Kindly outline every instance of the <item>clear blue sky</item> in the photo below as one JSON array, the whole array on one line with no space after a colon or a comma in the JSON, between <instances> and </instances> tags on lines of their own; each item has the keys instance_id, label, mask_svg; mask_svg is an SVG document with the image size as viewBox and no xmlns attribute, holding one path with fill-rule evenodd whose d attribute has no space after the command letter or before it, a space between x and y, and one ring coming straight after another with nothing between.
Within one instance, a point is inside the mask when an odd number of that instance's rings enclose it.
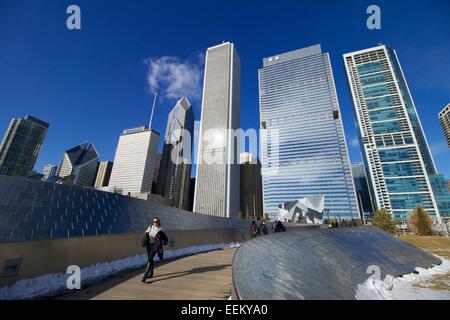
<instances>
[{"instance_id":1,"label":"clear blue sky","mask_svg":"<svg viewBox=\"0 0 450 320\"><path fill-rule=\"evenodd\" d=\"M3 135L12 117L21 117L30 114L49 122L50 127L35 168L39 172L45 163L59 163L65 150L87 140L94 143L102 160L113 160L119 135L123 129L148 123L152 96L148 84L149 60L162 62L161 57L171 57L166 62L180 66L187 65L193 73L203 70L202 62L206 48L228 40L235 43L241 59L241 125L243 129L259 127L257 70L262 67L262 58L276 54L320 43L324 52L330 53L352 163L361 160L360 147L354 144L356 133L351 102L343 67L342 54L382 43L390 45L397 50L438 169L450 179L450 149L446 146L436 115L450 100L450 4L448 0L436 1L288 1L212 0L172 1L86 1L82 0L62 1L0 0L0 135ZM175 101L171 95L170 81L158 84L161 94L155 113L154 128L164 135L167 116ZM366 9L371 3L381 6L382 30L368 30L366 26ZM69 31L66 27L66 9L72 3L81 7L81 30ZM196 120L200 114L200 92L192 92ZM202 88L185 81L179 86L195 90Z\"/></svg>"}]
</instances>

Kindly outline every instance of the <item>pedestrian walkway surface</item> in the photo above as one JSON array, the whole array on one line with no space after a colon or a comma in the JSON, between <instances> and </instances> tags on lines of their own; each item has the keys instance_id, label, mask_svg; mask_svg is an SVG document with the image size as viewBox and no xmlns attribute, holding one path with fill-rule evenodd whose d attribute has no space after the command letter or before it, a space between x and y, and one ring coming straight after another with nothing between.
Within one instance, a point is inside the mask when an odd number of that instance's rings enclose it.
<instances>
[{"instance_id":1,"label":"pedestrian walkway surface","mask_svg":"<svg viewBox=\"0 0 450 320\"><path fill-rule=\"evenodd\" d=\"M218 300L228 299L234 291L232 283L232 261L236 249L224 249L203 253L155 264L154 276L143 283L141 281L145 268L129 272L125 272L114 276L86 288L57 298L58 299L68 299L83 300L88 299L109 300L120 299L169 300L173 299L188 300L207 300L211 299Z\"/></svg>"}]
</instances>

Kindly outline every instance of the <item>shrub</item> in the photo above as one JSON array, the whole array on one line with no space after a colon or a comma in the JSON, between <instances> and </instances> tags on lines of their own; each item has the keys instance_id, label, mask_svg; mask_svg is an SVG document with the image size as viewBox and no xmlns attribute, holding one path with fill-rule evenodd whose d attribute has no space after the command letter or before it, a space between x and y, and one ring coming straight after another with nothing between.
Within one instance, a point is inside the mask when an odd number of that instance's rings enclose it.
<instances>
[{"instance_id":1,"label":"shrub","mask_svg":"<svg viewBox=\"0 0 450 320\"><path fill-rule=\"evenodd\" d=\"M433 222L432 220L426 211L421 207L416 207L413 211L410 217L410 225L411 225L414 232L419 235L432 235L432 231L431 226Z\"/></svg>"}]
</instances>

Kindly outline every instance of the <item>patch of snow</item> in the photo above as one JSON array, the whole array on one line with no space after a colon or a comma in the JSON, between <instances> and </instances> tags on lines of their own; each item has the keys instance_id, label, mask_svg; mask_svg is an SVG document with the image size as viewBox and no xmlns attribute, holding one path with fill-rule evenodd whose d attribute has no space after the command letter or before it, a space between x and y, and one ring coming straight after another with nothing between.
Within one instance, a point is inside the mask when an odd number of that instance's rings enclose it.
<instances>
[{"instance_id":1,"label":"patch of snow","mask_svg":"<svg viewBox=\"0 0 450 320\"><path fill-rule=\"evenodd\" d=\"M442 260L442 264L433 267L428 269L416 267L416 273L404 275L401 277L394 277L387 275L384 280L372 278L367 279L364 283L358 285L355 298L359 300L450 300L450 283L447 282L449 286L447 290L442 290L430 289L423 286L433 285L428 281L432 281L434 276L442 275L446 275L450 274L450 260L443 257L438 257ZM421 285L419 287L413 285Z\"/></svg>"},{"instance_id":2,"label":"patch of snow","mask_svg":"<svg viewBox=\"0 0 450 320\"><path fill-rule=\"evenodd\" d=\"M61 294L67 291L67 280L70 274L64 273L52 273L29 279L24 279L17 282L10 286L0 288L0 300L8 300L31 299L42 298L54 296ZM147 254L145 253L113 261L94 264L81 269L81 282L82 286L98 281L125 270L133 269L137 269L145 266L147 262ZM218 244L202 245L164 251L164 260L205 252L222 249L239 247L241 243ZM156 254L155 261L159 261Z\"/></svg>"}]
</instances>

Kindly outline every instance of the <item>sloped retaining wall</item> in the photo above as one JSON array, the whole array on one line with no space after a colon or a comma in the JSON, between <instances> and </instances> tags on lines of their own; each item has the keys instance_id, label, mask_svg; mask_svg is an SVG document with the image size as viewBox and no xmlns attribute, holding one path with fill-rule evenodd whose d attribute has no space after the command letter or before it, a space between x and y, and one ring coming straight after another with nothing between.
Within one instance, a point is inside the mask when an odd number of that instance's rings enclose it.
<instances>
[{"instance_id":1,"label":"sloped retaining wall","mask_svg":"<svg viewBox=\"0 0 450 320\"><path fill-rule=\"evenodd\" d=\"M250 300L279 299L285 300L308 299L355 299L357 285L365 282L370 275L369 270L379 270L382 280L388 274L395 277L414 272L416 267L428 268L441 263L440 259L410 244L404 242L375 227L365 226L360 227L337 229L304 229L275 234L264 237L257 238L247 242L239 248L234 257L233 266L233 280L236 292L240 299Z\"/></svg>"}]
</instances>

